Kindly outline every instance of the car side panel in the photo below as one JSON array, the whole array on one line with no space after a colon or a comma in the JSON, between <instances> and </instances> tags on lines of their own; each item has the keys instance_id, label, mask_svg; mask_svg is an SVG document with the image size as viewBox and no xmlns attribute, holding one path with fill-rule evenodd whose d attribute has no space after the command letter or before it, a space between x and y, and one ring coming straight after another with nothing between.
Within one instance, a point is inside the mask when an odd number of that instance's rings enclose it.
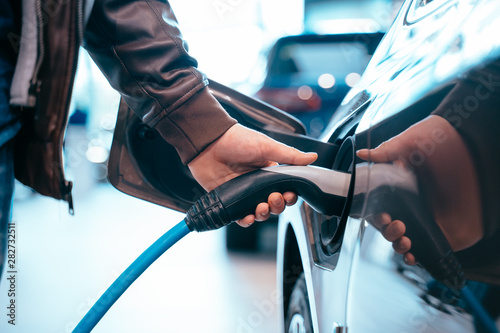
<instances>
[{"instance_id":1,"label":"car side panel","mask_svg":"<svg viewBox=\"0 0 500 333\"><path fill-rule=\"evenodd\" d=\"M474 332L473 318L459 307L454 305L454 295L444 296L447 294L433 295L427 287L431 280L429 275L421 268L408 266L402 262L402 257L394 252L390 243L383 238L378 230L368 223L363 223L353 258L348 294L347 311L347 323L350 333L369 332Z\"/></svg>"},{"instance_id":2,"label":"car side panel","mask_svg":"<svg viewBox=\"0 0 500 333\"><path fill-rule=\"evenodd\" d=\"M344 325L346 321L346 308L349 272L351 268L351 258L354 252L361 222L355 219L349 218L344 233L344 239L339 252L339 256L336 267L332 270L321 266L321 263L315 262L311 240L312 235L311 220L307 218L305 211L310 210L306 203L300 202L295 205L287 208L280 218L278 233L278 285L282 286L284 281L291 278L297 267L292 264L285 264L284 258L290 257L290 253L286 253L285 239L296 243L300 254L301 268L305 274L307 288L311 310L314 332L328 332L332 330L334 324ZM280 304L280 318L285 319L286 305ZM284 327L280 326L281 331L284 332ZM285 295L281 298L286 300L286 290ZM280 320L282 326L285 320Z\"/></svg>"}]
</instances>

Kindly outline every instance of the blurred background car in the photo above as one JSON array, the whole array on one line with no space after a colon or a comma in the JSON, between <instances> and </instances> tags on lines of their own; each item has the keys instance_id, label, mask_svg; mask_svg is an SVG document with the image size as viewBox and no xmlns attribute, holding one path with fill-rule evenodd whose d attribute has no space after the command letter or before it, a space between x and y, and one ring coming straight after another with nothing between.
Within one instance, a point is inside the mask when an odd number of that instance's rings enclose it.
<instances>
[{"instance_id":1,"label":"blurred background car","mask_svg":"<svg viewBox=\"0 0 500 333\"><path fill-rule=\"evenodd\" d=\"M271 49L268 56L266 77L261 88L255 93L255 97L291 114L297 118L305 125L309 135L317 138L322 132L331 117L349 90L358 82L376 47L383 37L383 33L346 33L344 34L307 34L283 37L278 40Z\"/></svg>"}]
</instances>

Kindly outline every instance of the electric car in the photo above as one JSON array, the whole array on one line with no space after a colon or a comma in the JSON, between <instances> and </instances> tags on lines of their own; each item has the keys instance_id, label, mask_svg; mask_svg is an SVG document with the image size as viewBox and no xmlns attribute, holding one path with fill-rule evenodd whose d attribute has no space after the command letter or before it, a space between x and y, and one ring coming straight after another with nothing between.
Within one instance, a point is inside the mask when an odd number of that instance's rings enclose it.
<instances>
[{"instance_id":1,"label":"electric car","mask_svg":"<svg viewBox=\"0 0 500 333\"><path fill-rule=\"evenodd\" d=\"M358 84L351 89L319 138L310 137L302 123L283 111L214 82L209 85L213 94L227 111L242 124L304 151L316 151L319 156L316 165L350 175L346 198L338 208L338 216L328 216L318 213L302 200L280 215L278 230L278 287L281 292L280 329L284 332L473 332L481 327L473 308L443 282L454 284L463 279L460 269L451 272L445 281L438 282L431 266L408 266L371 223L370 214L379 206L386 210L398 210L407 216L416 216L426 209L409 210L421 199L402 200L394 167L382 168L356 157L356 151L363 148L373 148L404 131L427 116L441 104L461 79L500 58L500 2L493 0L407 0L403 4L391 28L383 38ZM174 149L165 142L156 131L143 124L125 104L121 102L108 168L110 182L118 189L136 197L184 212L204 193L181 162ZM372 200L380 180L390 185L389 200ZM470 286L479 298L490 286L473 282ZM497 89L496 82L490 82L491 94ZM422 243L424 247L434 245L432 239Z\"/></svg>"},{"instance_id":2,"label":"electric car","mask_svg":"<svg viewBox=\"0 0 500 333\"><path fill-rule=\"evenodd\" d=\"M435 281L427 271L418 266L407 266L372 224L361 218L352 216L352 207L346 206L342 216L322 216L305 204L288 208L280 218L279 230L278 259L279 286L283 296L283 303L280 307L282 332L368 332L464 332L485 331L471 313L470 307ZM374 148L426 117L439 106L461 78L496 60L500 55L500 39L497 32L500 28L500 3L493 1L408 0L404 2L394 23L378 47L360 81L347 95L319 140L338 146L332 168L353 173L355 191L370 188L377 179L376 171L366 172L362 169L365 162L356 157L355 151L361 148ZM463 96L461 100L466 108L462 120L467 121L468 113L479 99L479 87L473 94ZM479 284L473 285L478 289L489 287ZM413 162L418 165L421 161L417 157ZM498 297L495 306L498 312ZM400 204L394 200L393 206Z\"/></svg>"}]
</instances>

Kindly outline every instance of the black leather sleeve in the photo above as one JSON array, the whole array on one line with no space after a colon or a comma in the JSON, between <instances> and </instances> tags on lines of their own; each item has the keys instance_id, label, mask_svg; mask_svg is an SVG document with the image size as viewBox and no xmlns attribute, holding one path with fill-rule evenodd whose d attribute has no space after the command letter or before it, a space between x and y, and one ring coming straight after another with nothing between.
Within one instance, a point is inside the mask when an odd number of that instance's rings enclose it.
<instances>
[{"instance_id":1,"label":"black leather sleeve","mask_svg":"<svg viewBox=\"0 0 500 333\"><path fill-rule=\"evenodd\" d=\"M456 85L433 113L446 119L458 132L465 142L473 159L480 186L484 233L484 238L488 238L496 234L500 236L500 206L498 202L500 187L500 153L500 141L498 137L498 130L500 123L500 114L498 110L500 103L500 60L498 59L482 67L475 69L459 80Z\"/></svg>"},{"instance_id":2,"label":"black leather sleeve","mask_svg":"<svg viewBox=\"0 0 500 333\"><path fill-rule=\"evenodd\" d=\"M126 103L149 125L157 129L163 137L177 149L184 163L188 162L235 123L206 88L208 82L204 74L197 70L197 61L188 54L187 43L183 38L173 11L167 1L143 0L96 0L85 31L84 45L113 87L119 92Z\"/></svg>"}]
</instances>

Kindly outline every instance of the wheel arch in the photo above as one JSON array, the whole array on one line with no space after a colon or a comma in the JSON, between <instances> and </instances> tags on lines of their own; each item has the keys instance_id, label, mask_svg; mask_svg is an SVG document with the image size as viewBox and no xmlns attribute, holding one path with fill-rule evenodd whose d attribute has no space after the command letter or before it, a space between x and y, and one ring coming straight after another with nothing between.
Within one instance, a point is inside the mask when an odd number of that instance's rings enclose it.
<instances>
[{"instance_id":1,"label":"wheel arch","mask_svg":"<svg viewBox=\"0 0 500 333\"><path fill-rule=\"evenodd\" d=\"M288 224L284 240L282 275L283 273L282 281L283 303L282 302L284 318L286 318L289 302L294 285L302 272L304 272L303 262L302 261L297 239L295 232L291 224Z\"/></svg>"}]
</instances>

